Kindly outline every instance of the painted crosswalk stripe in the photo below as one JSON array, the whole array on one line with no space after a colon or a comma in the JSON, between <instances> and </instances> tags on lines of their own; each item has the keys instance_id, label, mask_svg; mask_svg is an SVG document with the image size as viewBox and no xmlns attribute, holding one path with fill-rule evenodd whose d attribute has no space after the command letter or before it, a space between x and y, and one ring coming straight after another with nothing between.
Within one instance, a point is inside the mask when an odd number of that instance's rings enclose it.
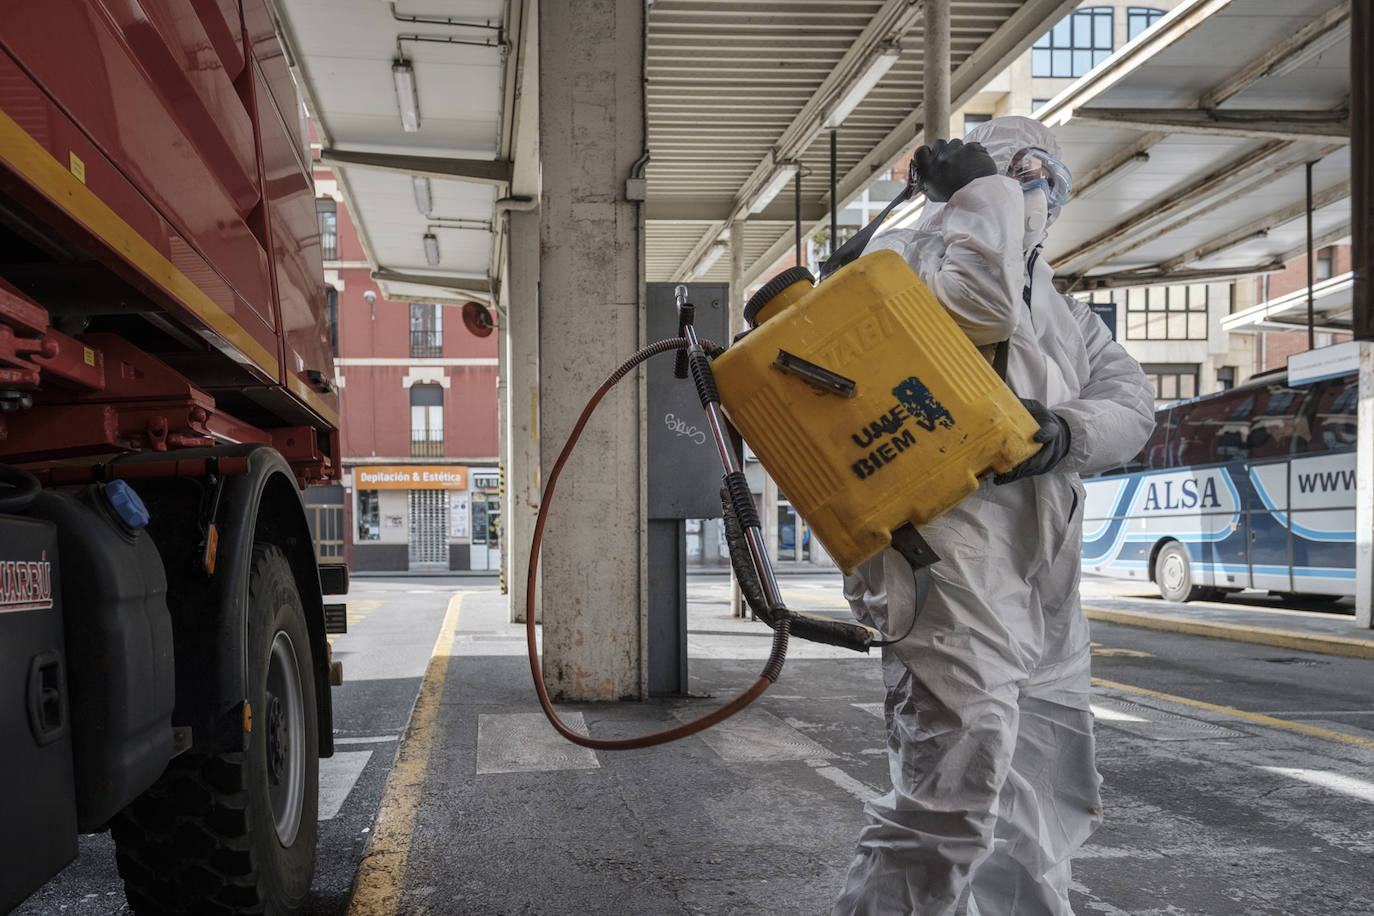
<instances>
[{"instance_id":1,"label":"painted crosswalk stripe","mask_svg":"<svg viewBox=\"0 0 1374 916\"><path fill-rule=\"evenodd\" d=\"M827 759L814 759L806 761L815 773L847 792L860 801L865 802L883 793L852 777L839 768L830 764Z\"/></svg>"},{"instance_id":2,"label":"painted crosswalk stripe","mask_svg":"<svg viewBox=\"0 0 1374 916\"><path fill-rule=\"evenodd\" d=\"M1290 768L1263 766L1262 770L1285 776L1368 802L1374 803L1374 783L1339 774L1318 770L1299 768Z\"/></svg>"},{"instance_id":3,"label":"painted crosswalk stripe","mask_svg":"<svg viewBox=\"0 0 1374 916\"><path fill-rule=\"evenodd\" d=\"M320 760L318 800L318 820L330 820L336 816L359 778L373 752L369 750L337 752L331 757Z\"/></svg>"}]
</instances>

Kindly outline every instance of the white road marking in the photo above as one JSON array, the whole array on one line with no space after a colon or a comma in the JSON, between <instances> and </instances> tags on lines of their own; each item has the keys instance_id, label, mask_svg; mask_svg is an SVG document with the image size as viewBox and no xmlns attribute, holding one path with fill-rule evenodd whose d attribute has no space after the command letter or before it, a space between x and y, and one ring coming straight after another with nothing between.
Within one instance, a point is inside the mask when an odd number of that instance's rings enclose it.
<instances>
[{"instance_id":1,"label":"white road marking","mask_svg":"<svg viewBox=\"0 0 1374 916\"><path fill-rule=\"evenodd\" d=\"M332 757L320 760L318 800L318 820L330 820L336 816L356 783L373 752L367 751L336 752Z\"/></svg>"},{"instance_id":2,"label":"white road marking","mask_svg":"<svg viewBox=\"0 0 1374 916\"><path fill-rule=\"evenodd\" d=\"M839 768L831 765L824 759L807 760L808 765L812 767L814 772L850 794L862 802L875 798L883 793L850 776Z\"/></svg>"},{"instance_id":3,"label":"white road marking","mask_svg":"<svg viewBox=\"0 0 1374 916\"><path fill-rule=\"evenodd\" d=\"M1090 704L1090 708L1094 716L1099 719L1106 721L1144 722L1149 720L1107 707L1096 704Z\"/></svg>"},{"instance_id":4,"label":"white road marking","mask_svg":"<svg viewBox=\"0 0 1374 916\"><path fill-rule=\"evenodd\" d=\"M379 744L380 743L394 742L399 739L399 735L385 735L381 736L343 737L335 737L334 740L335 745Z\"/></svg>"},{"instance_id":5,"label":"white road marking","mask_svg":"<svg viewBox=\"0 0 1374 916\"><path fill-rule=\"evenodd\" d=\"M1374 803L1374 783L1326 771L1298 768L1286 768L1265 766L1259 768L1269 772L1286 776L1368 802Z\"/></svg>"}]
</instances>

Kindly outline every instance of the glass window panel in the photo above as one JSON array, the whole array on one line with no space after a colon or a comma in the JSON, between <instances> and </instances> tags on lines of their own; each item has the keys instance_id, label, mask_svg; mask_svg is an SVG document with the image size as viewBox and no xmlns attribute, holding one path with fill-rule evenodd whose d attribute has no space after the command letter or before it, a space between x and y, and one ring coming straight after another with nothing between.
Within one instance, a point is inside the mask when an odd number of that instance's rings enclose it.
<instances>
[{"instance_id":1,"label":"glass window panel","mask_svg":"<svg viewBox=\"0 0 1374 916\"><path fill-rule=\"evenodd\" d=\"M1037 49L1032 51L1032 76L1037 77L1048 77L1053 75L1052 68L1051 51Z\"/></svg>"},{"instance_id":2,"label":"glass window panel","mask_svg":"<svg viewBox=\"0 0 1374 916\"><path fill-rule=\"evenodd\" d=\"M1098 50L1093 52L1093 67L1109 57L1111 53L1110 50Z\"/></svg>"},{"instance_id":3,"label":"glass window panel","mask_svg":"<svg viewBox=\"0 0 1374 916\"><path fill-rule=\"evenodd\" d=\"M1076 51L1073 52L1073 71L1072 75L1076 77L1086 74L1092 67L1092 54L1091 50Z\"/></svg>"},{"instance_id":4,"label":"glass window panel","mask_svg":"<svg viewBox=\"0 0 1374 916\"><path fill-rule=\"evenodd\" d=\"M412 405L411 410L411 424L412 430L424 430L425 413L426 407L419 405Z\"/></svg>"},{"instance_id":5,"label":"glass window panel","mask_svg":"<svg viewBox=\"0 0 1374 916\"><path fill-rule=\"evenodd\" d=\"M1191 398L1196 396L1196 380L1195 376L1187 374L1183 374L1179 376L1179 396L1182 398Z\"/></svg>"},{"instance_id":6,"label":"glass window panel","mask_svg":"<svg viewBox=\"0 0 1374 916\"><path fill-rule=\"evenodd\" d=\"M1167 338L1173 340L1180 340L1187 339L1188 334L1187 317L1186 313L1169 313L1167 316Z\"/></svg>"},{"instance_id":7,"label":"glass window panel","mask_svg":"<svg viewBox=\"0 0 1374 916\"><path fill-rule=\"evenodd\" d=\"M1064 77L1072 75L1072 61L1071 52L1064 50L1056 50L1053 52L1053 76Z\"/></svg>"},{"instance_id":8,"label":"glass window panel","mask_svg":"<svg viewBox=\"0 0 1374 916\"><path fill-rule=\"evenodd\" d=\"M1127 309L1132 311L1145 309L1145 299L1143 291L1136 289L1128 289L1126 292L1126 299Z\"/></svg>"},{"instance_id":9,"label":"glass window panel","mask_svg":"<svg viewBox=\"0 0 1374 916\"><path fill-rule=\"evenodd\" d=\"M1187 298L1186 289L1181 287L1169 287L1167 290L1167 306L1170 311L1184 311L1187 307Z\"/></svg>"},{"instance_id":10,"label":"glass window panel","mask_svg":"<svg viewBox=\"0 0 1374 916\"><path fill-rule=\"evenodd\" d=\"M1161 311L1166 308L1167 296L1167 288L1163 287L1150 287L1148 290L1148 309Z\"/></svg>"},{"instance_id":11,"label":"glass window panel","mask_svg":"<svg viewBox=\"0 0 1374 916\"><path fill-rule=\"evenodd\" d=\"M1160 384L1158 389L1161 397L1166 400L1174 400L1178 398L1178 376L1173 374L1164 374L1159 377Z\"/></svg>"},{"instance_id":12,"label":"glass window panel","mask_svg":"<svg viewBox=\"0 0 1374 916\"><path fill-rule=\"evenodd\" d=\"M1157 340L1166 339L1166 326L1165 322L1166 316L1162 313L1149 313L1147 317L1147 328L1146 339Z\"/></svg>"},{"instance_id":13,"label":"glass window panel","mask_svg":"<svg viewBox=\"0 0 1374 916\"><path fill-rule=\"evenodd\" d=\"M1060 20L1054 27L1052 31L1052 43L1053 47L1067 48L1071 46L1071 30L1072 26L1071 21L1073 17L1071 13L1071 15Z\"/></svg>"},{"instance_id":14,"label":"glass window panel","mask_svg":"<svg viewBox=\"0 0 1374 916\"><path fill-rule=\"evenodd\" d=\"M1112 17L1110 13L1106 15L1095 15L1094 20L1094 40L1093 47L1098 50L1111 50L1113 46L1112 29Z\"/></svg>"},{"instance_id":15,"label":"glass window panel","mask_svg":"<svg viewBox=\"0 0 1374 916\"><path fill-rule=\"evenodd\" d=\"M1188 339L1198 340L1207 338L1207 317L1205 313L1200 313L1194 312L1189 314L1189 326Z\"/></svg>"},{"instance_id":16,"label":"glass window panel","mask_svg":"<svg viewBox=\"0 0 1374 916\"><path fill-rule=\"evenodd\" d=\"M1195 284L1188 287L1188 301L1190 309L1199 310L1205 310L1208 302L1208 290L1206 284Z\"/></svg>"},{"instance_id":17,"label":"glass window panel","mask_svg":"<svg viewBox=\"0 0 1374 916\"><path fill-rule=\"evenodd\" d=\"M1047 32L1036 40L1033 45L1033 48L1049 48L1050 44L1051 32Z\"/></svg>"},{"instance_id":18,"label":"glass window panel","mask_svg":"<svg viewBox=\"0 0 1374 916\"><path fill-rule=\"evenodd\" d=\"M1073 15L1073 48L1078 49L1091 49L1093 42L1093 16L1085 11Z\"/></svg>"},{"instance_id":19,"label":"glass window panel","mask_svg":"<svg viewBox=\"0 0 1374 916\"><path fill-rule=\"evenodd\" d=\"M380 539L379 506L379 497L377 491L367 490L359 490L358 495L358 514L357 521L358 525L357 540L362 541L374 541Z\"/></svg>"},{"instance_id":20,"label":"glass window panel","mask_svg":"<svg viewBox=\"0 0 1374 916\"><path fill-rule=\"evenodd\" d=\"M431 406L427 408L428 414L428 428L430 441L442 441L443 437L443 410L442 406Z\"/></svg>"},{"instance_id":21,"label":"glass window panel","mask_svg":"<svg viewBox=\"0 0 1374 916\"><path fill-rule=\"evenodd\" d=\"M1146 315L1142 312L1128 312L1127 319L1127 335L1128 339L1145 339L1146 327Z\"/></svg>"}]
</instances>

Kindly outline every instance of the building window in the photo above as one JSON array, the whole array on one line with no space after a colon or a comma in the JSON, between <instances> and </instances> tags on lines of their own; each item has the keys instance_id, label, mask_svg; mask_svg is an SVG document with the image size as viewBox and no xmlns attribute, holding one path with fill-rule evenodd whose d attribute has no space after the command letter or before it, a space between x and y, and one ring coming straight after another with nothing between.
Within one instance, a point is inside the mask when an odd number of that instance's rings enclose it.
<instances>
[{"instance_id":1,"label":"building window","mask_svg":"<svg viewBox=\"0 0 1374 916\"><path fill-rule=\"evenodd\" d=\"M1198 366L1194 364L1142 364L1142 368L1153 387L1157 404L1197 397L1197 386Z\"/></svg>"},{"instance_id":2,"label":"building window","mask_svg":"<svg viewBox=\"0 0 1374 916\"><path fill-rule=\"evenodd\" d=\"M1147 7L1133 7L1127 7L1128 40L1133 40L1155 22L1166 14L1162 9Z\"/></svg>"},{"instance_id":3,"label":"building window","mask_svg":"<svg viewBox=\"0 0 1374 916\"><path fill-rule=\"evenodd\" d=\"M440 305L427 303L410 303L410 356L416 358L441 357L443 353L442 328L442 314Z\"/></svg>"},{"instance_id":4,"label":"building window","mask_svg":"<svg viewBox=\"0 0 1374 916\"><path fill-rule=\"evenodd\" d=\"M975 125L987 122L992 119L992 115L988 114L965 113L963 117L965 134Z\"/></svg>"},{"instance_id":5,"label":"building window","mask_svg":"<svg viewBox=\"0 0 1374 916\"><path fill-rule=\"evenodd\" d=\"M1224 366L1217 369L1217 374L1218 390L1225 391L1234 388L1236 383L1236 367L1232 366Z\"/></svg>"},{"instance_id":6,"label":"building window","mask_svg":"<svg viewBox=\"0 0 1374 916\"><path fill-rule=\"evenodd\" d=\"M1334 275L1333 269L1334 261L1334 248L1329 247L1319 250L1316 254L1315 259L1314 278L1319 281L1329 279Z\"/></svg>"},{"instance_id":7,"label":"building window","mask_svg":"<svg viewBox=\"0 0 1374 916\"><path fill-rule=\"evenodd\" d=\"M1113 48L1113 9L1109 7L1087 7L1072 12L1034 43L1032 51L1032 77L1080 77L1110 55Z\"/></svg>"},{"instance_id":8,"label":"building window","mask_svg":"<svg viewBox=\"0 0 1374 916\"><path fill-rule=\"evenodd\" d=\"M338 355L338 291L332 286L325 287L329 332L329 336L331 349L334 355Z\"/></svg>"},{"instance_id":9,"label":"building window","mask_svg":"<svg viewBox=\"0 0 1374 916\"><path fill-rule=\"evenodd\" d=\"M316 202L323 261L338 261L337 203L331 198L318 198Z\"/></svg>"},{"instance_id":10,"label":"building window","mask_svg":"<svg viewBox=\"0 0 1374 916\"><path fill-rule=\"evenodd\" d=\"M379 491L374 490L358 490L357 495L357 541L376 541L380 539Z\"/></svg>"},{"instance_id":11,"label":"building window","mask_svg":"<svg viewBox=\"0 0 1374 916\"><path fill-rule=\"evenodd\" d=\"M1032 98L1031 107L1032 112L1037 111L1046 105L1051 100L1048 98Z\"/></svg>"},{"instance_id":12,"label":"building window","mask_svg":"<svg viewBox=\"0 0 1374 916\"><path fill-rule=\"evenodd\" d=\"M443 430L443 388L438 385L415 385L410 388L412 426L411 457L442 457L444 453Z\"/></svg>"},{"instance_id":13,"label":"building window","mask_svg":"<svg viewBox=\"0 0 1374 916\"><path fill-rule=\"evenodd\" d=\"M1204 283L1186 286L1135 288L1127 290L1126 309L1127 329L1126 338L1133 340L1207 340L1208 320L1208 288Z\"/></svg>"}]
</instances>

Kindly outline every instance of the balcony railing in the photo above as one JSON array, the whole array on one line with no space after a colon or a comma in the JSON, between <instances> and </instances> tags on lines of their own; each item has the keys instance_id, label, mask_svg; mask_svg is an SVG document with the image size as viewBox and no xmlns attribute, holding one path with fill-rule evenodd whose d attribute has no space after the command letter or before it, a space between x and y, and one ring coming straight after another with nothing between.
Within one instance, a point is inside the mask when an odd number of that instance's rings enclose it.
<instances>
[{"instance_id":1,"label":"balcony railing","mask_svg":"<svg viewBox=\"0 0 1374 916\"><path fill-rule=\"evenodd\" d=\"M411 457L444 457L444 444L441 433L430 430L412 430Z\"/></svg>"},{"instance_id":2,"label":"balcony railing","mask_svg":"<svg viewBox=\"0 0 1374 916\"><path fill-rule=\"evenodd\" d=\"M442 357L443 353L441 334L434 330L412 330L410 340L410 356L416 358Z\"/></svg>"}]
</instances>

